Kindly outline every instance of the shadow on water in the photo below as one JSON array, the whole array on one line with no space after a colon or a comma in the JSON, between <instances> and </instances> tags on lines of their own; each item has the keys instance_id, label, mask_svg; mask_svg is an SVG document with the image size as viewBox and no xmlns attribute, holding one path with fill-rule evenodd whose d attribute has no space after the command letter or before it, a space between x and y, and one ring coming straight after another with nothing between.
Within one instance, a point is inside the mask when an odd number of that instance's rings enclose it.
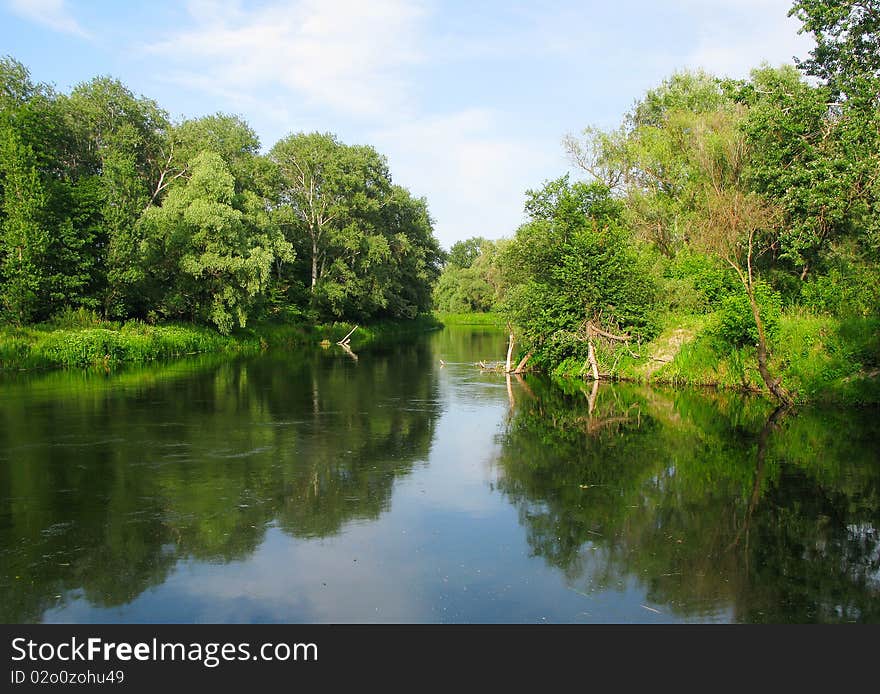
<instances>
[{"instance_id":1,"label":"shadow on water","mask_svg":"<svg viewBox=\"0 0 880 694\"><path fill-rule=\"evenodd\" d=\"M606 386L594 390L562 389L534 377L529 379L532 397L520 397L500 439L499 487L517 509L533 553L564 574L568 586L588 595L636 583L650 604L683 618L749 622L880 622L880 469L875 411L810 410L787 416L758 399L734 394L651 390L626 385Z\"/></svg>"}]
</instances>

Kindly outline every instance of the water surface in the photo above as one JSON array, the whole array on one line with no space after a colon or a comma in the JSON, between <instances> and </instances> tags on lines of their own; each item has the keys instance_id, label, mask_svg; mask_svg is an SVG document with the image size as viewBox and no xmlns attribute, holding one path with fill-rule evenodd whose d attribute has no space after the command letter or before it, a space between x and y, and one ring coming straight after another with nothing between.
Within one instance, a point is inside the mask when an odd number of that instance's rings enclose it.
<instances>
[{"instance_id":1,"label":"water surface","mask_svg":"<svg viewBox=\"0 0 880 694\"><path fill-rule=\"evenodd\" d=\"M243 358L207 357L109 374L68 372L0 376L0 621L7 622L880 622L880 470L877 410L810 410L782 418L764 401L738 395L603 385L595 390L481 372L475 362L503 357L506 337L497 331L464 326L349 355L337 348Z\"/></svg>"}]
</instances>

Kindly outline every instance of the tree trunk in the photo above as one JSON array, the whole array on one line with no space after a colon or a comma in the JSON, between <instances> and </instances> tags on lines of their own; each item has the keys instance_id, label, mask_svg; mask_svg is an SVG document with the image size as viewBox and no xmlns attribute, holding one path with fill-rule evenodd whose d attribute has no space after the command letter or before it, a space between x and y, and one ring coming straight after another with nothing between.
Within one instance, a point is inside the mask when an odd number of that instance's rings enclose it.
<instances>
[{"instance_id":1,"label":"tree trunk","mask_svg":"<svg viewBox=\"0 0 880 694\"><path fill-rule=\"evenodd\" d=\"M770 392L785 406L789 406L793 403L791 396L781 384L779 379L774 379L770 373L767 364L768 353L763 323L755 296L753 286L747 286L747 291L753 315L758 332L757 357L759 371Z\"/></svg>"},{"instance_id":2,"label":"tree trunk","mask_svg":"<svg viewBox=\"0 0 880 694\"><path fill-rule=\"evenodd\" d=\"M528 361L532 355L532 351L526 354L513 371L514 374L521 374L523 369Z\"/></svg>"},{"instance_id":3,"label":"tree trunk","mask_svg":"<svg viewBox=\"0 0 880 694\"><path fill-rule=\"evenodd\" d=\"M311 281L311 289L313 292L316 285L317 279L317 258L318 252L316 239L313 235L312 240L312 258Z\"/></svg>"},{"instance_id":4,"label":"tree trunk","mask_svg":"<svg viewBox=\"0 0 880 694\"><path fill-rule=\"evenodd\" d=\"M506 360L505 372L510 373L512 370L512 356L515 342L514 333L510 330L509 337L509 341Z\"/></svg>"},{"instance_id":5,"label":"tree trunk","mask_svg":"<svg viewBox=\"0 0 880 694\"><path fill-rule=\"evenodd\" d=\"M597 362L595 356L595 352L592 340L588 340L588 358L591 368L594 381L599 381L599 375Z\"/></svg>"}]
</instances>

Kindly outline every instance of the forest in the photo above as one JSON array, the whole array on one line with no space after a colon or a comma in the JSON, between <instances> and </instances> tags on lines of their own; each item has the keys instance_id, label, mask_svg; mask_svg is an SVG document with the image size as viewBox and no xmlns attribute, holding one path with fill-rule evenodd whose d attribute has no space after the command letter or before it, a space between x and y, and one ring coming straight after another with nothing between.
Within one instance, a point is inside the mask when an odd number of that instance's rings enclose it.
<instances>
[{"instance_id":1,"label":"forest","mask_svg":"<svg viewBox=\"0 0 880 694\"><path fill-rule=\"evenodd\" d=\"M877 400L876 376L880 365L880 239L877 214L880 203L880 55L876 12L863 3L796 1L790 11L817 41L811 57L783 67L759 66L744 80L725 79L698 71L679 71L642 96L614 130L586 127L580 134L566 136L563 145L578 176L567 174L527 192L524 208L528 219L512 237L494 241L478 236L454 244L434 294L439 310L451 312L497 312L533 365L559 374L723 386L761 391L785 404L834 392L852 400Z\"/></svg>"},{"instance_id":2,"label":"forest","mask_svg":"<svg viewBox=\"0 0 880 694\"><path fill-rule=\"evenodd\" d=\"M346 144L330 133L292 133L261 154L258 135L240 117L220 113L174 123L155 101L135 95L119 80L99 76L62 95L47 85L34 82L25 66L8 56L0 61L0 311L5 323L20 326L47 321L65 311L89 312L104 320L138 320L149 324L176 321L212 326L223 335L256 319L287 321L406 319L430 309L431 290L442 258L425 202L393 182L386 159L372 147Z\"/></svg>"},{"instance_id":3,"label":"forest","mask_svg":"<svg viewBox=\"0 0 880 694\"><path fill-rule=\"evenodd\" d=\"M218 339L252 325L305 325L410 320L428 313L489 313L510 330L511 353L520 366L568 376L708 385L763 392L783 404L830 395L860 402L880 400L876 378L880 364L880 228L876 219L880 202L880 46L872 2L797 0L790 11L815 40L813 53L792 65L755 67L748 79L731 79L696 71L678 71L641 96L614 130L589 126L562 139L572 170L525 193L525 223L505 238L492 229L458 242L446 253L435 238L427 201L393 182L387 160L371 146L343 144L333 133L292 133L263 152L257 134L238 116L219 113L174 123L154 100L135 95L117 79L99 76L64 93L32 79L26 66L7 56L0 65L0 367L21 364L34 354L52 365L132 358L131 340L150 342L138 354L215 350Z\"/></svg>"}]
</instances>

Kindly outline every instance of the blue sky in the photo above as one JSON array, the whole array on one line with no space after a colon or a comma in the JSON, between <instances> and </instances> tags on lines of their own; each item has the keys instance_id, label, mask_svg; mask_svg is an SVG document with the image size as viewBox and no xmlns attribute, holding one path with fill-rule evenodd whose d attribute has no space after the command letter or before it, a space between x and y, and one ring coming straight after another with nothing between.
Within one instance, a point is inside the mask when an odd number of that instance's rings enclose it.
<instances>
[{"instance_id":1,"label":"blue sky","mask_svg":"<svg viewBox=\"0 0 880 694\"><path fill-rule=\"evenodd\" d=\"M331 131L350 144L371 144L387 157L395 181L427 199L442 246L471 236L510 237L522 220L523 192L569 170L560 140L589 126L614 127L642 94L676 70L701 68L720 75L742 77L763 61L776 65L807 55L813 43L787 15L791 0L619 0L612 2L385 0L191 0L187 2L95 0L0 0L0 51L28 65L35 80L51 83L62 92L99 74L119 78L135 92L153 98L176 119L220 112L241 114L257 132L265 150L290 131Z\"/></svg>"}]
</instances>

